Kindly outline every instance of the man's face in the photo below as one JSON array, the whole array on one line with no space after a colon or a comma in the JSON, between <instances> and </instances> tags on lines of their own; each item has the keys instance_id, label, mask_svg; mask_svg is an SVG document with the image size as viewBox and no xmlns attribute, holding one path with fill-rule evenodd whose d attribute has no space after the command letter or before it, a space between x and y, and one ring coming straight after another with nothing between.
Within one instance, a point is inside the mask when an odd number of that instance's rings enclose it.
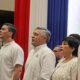
<instances>
[{"instance_id":1,"label":"man's face","mask_svg":"<svg viewBox=\"0 0 80 80\"><path fill-rule=\"evenodd\" d=\"M45 42L45 38L42 34L42 31L37 29L35 30L34 31L32 35L32 45L36 47L37 46L41 45Z\"/></svg>"},{"instance_id":2,"label":"man's face","mask_svg":"<svg viewBox=\"0 0 80 80\"><path fill-rule=\"evenodd\" d=\"M56 58L61 59L63 56L62 50L60 46L58 46L54 48L53 51L56 57Z\"/></svg>"},{"instance_id":3,"label":"man's face","mask_svg":"<svg viewBox=\"0 0 80 80\"><path fill-rule=\"evenodd\" d=\"M3 25L1 29L1 35L0 36L4 39L8 38L10 33L8 30L8 27L5 25Z\"/></svg>"}]
</instances>

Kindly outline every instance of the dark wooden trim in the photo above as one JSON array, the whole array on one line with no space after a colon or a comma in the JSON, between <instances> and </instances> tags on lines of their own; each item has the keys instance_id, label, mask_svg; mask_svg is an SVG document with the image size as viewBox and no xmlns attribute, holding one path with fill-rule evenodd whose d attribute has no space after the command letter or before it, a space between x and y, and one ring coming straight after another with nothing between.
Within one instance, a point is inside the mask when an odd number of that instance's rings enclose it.
<instances>
[{"instance_id":1,"label":"dark wooden trim","mask_svg":"<svg viewBox=\"0 0 80 80\"><path fill-rule=\"evenodd\" d=\"M14 23L14 11L1 10L0 11L0 25L2 25L2 24L7 22L12 23Z\"/></svg>"},{"instance_id":2,"label":"dark wooden trim","mask_svg":"<svg viewBox=\"0 0 80 80\"><path fill-rule=\"evenodd\" d=\"M0 10L0 14L14 14L14 11L10 11L4 10Z\"/></svg>"}]
</instances>

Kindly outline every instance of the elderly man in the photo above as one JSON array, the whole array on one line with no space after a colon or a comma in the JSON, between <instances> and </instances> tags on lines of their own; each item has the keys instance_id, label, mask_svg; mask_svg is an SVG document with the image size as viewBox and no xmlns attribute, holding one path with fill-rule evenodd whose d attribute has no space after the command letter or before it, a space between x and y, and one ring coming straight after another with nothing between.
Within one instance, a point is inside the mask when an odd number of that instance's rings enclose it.
<instances>
[{"instance_id":1,"label":"elderly man","mask_svg":"<svg viewBox=\"0 0 80 80\"><path fill-rule=\"evenodd\" d=\"M50 34L51 35L49 31L48 30L43 28L38 27L33 31L32 40L32 45L34 46L34 50L33 48L29 54L25 67L25 71L24 75L23 80L50 80L52 74L54 70L55 64L55 55L54 55L52 50L51 49L47 47L47 44L50 38Z\"/></svg>"}]
</instances>

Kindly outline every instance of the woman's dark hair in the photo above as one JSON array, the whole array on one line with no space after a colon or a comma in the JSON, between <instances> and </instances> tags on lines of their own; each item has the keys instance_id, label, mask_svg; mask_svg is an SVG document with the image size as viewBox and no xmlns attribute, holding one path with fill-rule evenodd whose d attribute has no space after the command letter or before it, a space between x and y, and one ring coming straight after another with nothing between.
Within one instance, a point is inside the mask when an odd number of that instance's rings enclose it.
<instances>
[{"instance_id":1,"label":"woman's dark hair","mask_svg":"<svg viewBox=\"0 0 80 80\"><path fill-rule=\"evenodd\" d=\"M72 52L72 55L77 57L78 56L78 52L79 42L76 38L72 37L68 36L70 37L66 37L62 40L68 43L69 47L76 49Z\"/></svg>"},{"instance_id":2,"label":"woman's dark hair","mask_svg":"<svg viewBox=\"0 0 80 80\"><path fill-rule=\"evenodd\" d=\"M70 34L69 36L76 38L78 41L79 39L79 45L80 43L80 35L78 34Z\"/></svg>"}]
</instances>

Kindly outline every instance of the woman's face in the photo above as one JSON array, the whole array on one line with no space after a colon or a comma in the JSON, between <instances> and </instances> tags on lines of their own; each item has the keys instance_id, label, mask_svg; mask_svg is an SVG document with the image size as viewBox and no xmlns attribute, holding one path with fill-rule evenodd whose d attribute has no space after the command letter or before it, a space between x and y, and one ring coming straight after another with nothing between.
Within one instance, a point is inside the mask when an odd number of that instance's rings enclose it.
<instances>
[{"instance_id":1,"label":"woman's face","mask_svg":"<svg viewBox=\"0 0 80 80\"><path fill-rule=\"evenodd\" d=\"M67 57L71 56L73 51L74 51L74 49L70 47L67 41L63 41L61 47L63 52L63 56L66 57Z\"/></svg>"}]
</instances>

